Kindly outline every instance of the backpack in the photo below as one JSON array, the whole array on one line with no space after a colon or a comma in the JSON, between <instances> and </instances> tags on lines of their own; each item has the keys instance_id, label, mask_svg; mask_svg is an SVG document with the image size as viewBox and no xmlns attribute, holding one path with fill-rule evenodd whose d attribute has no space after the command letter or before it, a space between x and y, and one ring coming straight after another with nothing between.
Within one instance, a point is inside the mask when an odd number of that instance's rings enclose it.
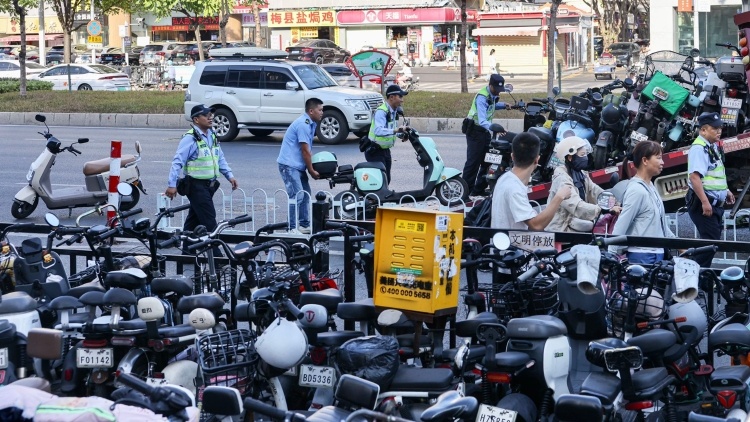
<instances>
[{"instance_id":1,"label":"backpack","mask_svg":"<svg viewBox=\"0 0 750 422\"><path fill-rule=\"evenodd\" d=\"M481 227L485 227L489 228L491 225L492 195L490 195L477 204L476 202L471 210L467 215L465 219L464 224L468 226Z\"/></svg>"}]
</instances>

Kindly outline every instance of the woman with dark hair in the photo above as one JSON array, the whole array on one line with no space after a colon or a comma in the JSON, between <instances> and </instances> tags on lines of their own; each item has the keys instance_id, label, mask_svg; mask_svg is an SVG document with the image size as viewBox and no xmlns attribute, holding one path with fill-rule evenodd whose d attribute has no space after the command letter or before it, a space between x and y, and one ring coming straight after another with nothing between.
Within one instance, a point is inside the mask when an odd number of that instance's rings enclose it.
<instances>
[{"instance_id":1,"label":"woman with dark hair","mask_svg":"<svg viewBox=\"0 0 750 422\"><path fill-rule=\"evenodd\" d=\"M641 141L635 147L632 154L633 162L636 168L636 175L632 177L624 193L622 204L622 211L613 228L612 235L622 235L659 238L676 237L669 228L663 203L653 183L652 179L661 173L663 166L661 145L652 141ZM663 259L665 252L663 248L640 247L629 247L627 253L629 263L652 264ZM622 168L627 169L627 158ZM618 247L609 247L615 251Z\"/></svg>"}]
</instances>

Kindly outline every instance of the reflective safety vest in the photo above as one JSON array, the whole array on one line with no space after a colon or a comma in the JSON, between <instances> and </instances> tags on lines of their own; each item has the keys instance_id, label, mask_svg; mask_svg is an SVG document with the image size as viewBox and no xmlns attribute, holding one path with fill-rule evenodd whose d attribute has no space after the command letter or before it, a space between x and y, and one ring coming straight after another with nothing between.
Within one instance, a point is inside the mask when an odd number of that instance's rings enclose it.
<instances>
[{"instance_id":1,"label":"reflective safety vest","mask_svg":"<svg viewBox=\"0 0 750 422\"><path fill-rule=\"evenodd\" d=\"M395 134L390 135L386 136L377 136L375 133L375 122L374 117L368 136L370 140L374 142L383 149L387 149L393 147L395 142ZM394 118L390 118L391 114L387 104L383 103L376 109L376 113L379 109L380 110L386 113L386 127L392 130L394 129L396 123Z\"/></svg>"},{"instance_id":2,"label":"reflective safety vest","mask_svg":"<svg viewBox=\"0 0 750 422\"><path fill-rule=\"evenodd\" d=\"M691 144L702 146L708 155L712 164L716 164L715 168L709 169L702 179L702 184L705 191L722 191L728 189L727 179L726 178L725 167L720 157L712 157L712 155L716 153L711 146L709 146L705 140L699 137Z\"/></svg>"},{"instance_id":3,"label":"reflective safety vest","mask_svg":"<svg viewBox=\"0 0 750 422\"><path fill-rule=\"evenodd\" d=\"M214 132L210 131L213 147L209 148L208 143L196 133L193 127L184 135L190 135L194 137L197 145L197 157L193 160L188 161L185 166L186 174L197 179L204 179L208 180L218 178L219 173L219 162L220 147Z\"/></svg>"},{"instance_id":4,"label":"reflective safety vest","mask_svg":"<svg viewBox=\"0 0 750 422\"><path fill-rule=\"evenodd\" d=\"M476 104L477 97L480 95L487 97L487 106L486 117L487 121L491 122L494 113L495 107L492 97L489 91L487 86L485 86L476 94L472 102L472 105L467 117L473 119L478 126L481 122L479 120Z\"/></svg>"}]
</instances>

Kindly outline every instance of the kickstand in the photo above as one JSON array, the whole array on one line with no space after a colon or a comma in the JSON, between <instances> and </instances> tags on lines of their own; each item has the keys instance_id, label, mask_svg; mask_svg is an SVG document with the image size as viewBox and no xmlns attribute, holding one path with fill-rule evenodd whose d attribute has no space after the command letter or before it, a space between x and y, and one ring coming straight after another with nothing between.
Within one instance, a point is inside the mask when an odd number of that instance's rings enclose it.
<instances>
[{"instance_id":1,"label":"kickstand","mask_svg":"<svg viewBox=\"0 0 750 422\"><path fill-rule=\"evenodd\" d=\"M68 218L71 218L72 217L72 213L73 209L72 207L69 207L69 211Z\"/></svg>"},{"instance_id":2,"label":"kickstand","mask_svg":"<svg viewBox=\"0 0 750 422\"><path fill-rule=\"evenodd\" d=\"M747 192L750 187L750 177L748 177L748 179L739 195L735 198L735 202L729 216L730 219L734 218L735 215L739 209L742 201Z\"/></svg>"}]
</instances>

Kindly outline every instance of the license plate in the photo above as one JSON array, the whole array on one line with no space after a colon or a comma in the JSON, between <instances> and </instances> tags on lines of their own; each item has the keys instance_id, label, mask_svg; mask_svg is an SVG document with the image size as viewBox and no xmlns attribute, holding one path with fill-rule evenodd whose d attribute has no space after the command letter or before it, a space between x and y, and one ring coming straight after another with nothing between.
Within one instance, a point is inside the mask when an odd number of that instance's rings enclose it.
<instances>
[{"instance_id":1,"label":"license plate","mask_svg":"<svg viewBox=\"0 0 750 422\"><path fill-rule=\"evenodd\" d=\"M0 349L0 369L6 369L8 366L8 348L4 348Z\"/></svg>"},{"instance_id":2,"label":"license plate","mask_svg":"<svg viewBox=\"0 0 750 422\"><path fill-rule=\"evenodd\" d=\"M306 365L300 365L299 385L309 387L333 387L335 383L335 372L333 367Z\"/></svg>"},{"instance_id":3,"label":"license plate","mask_svg":"<svg viewBox=\"0 0 750 422\"><path fill-rule=\"evenodd\" d=\"M500 154L486 153L484 158L485 162L493 164L501 164L502 162L502 155Z\"/></svg>"},{"instance_id":4,"label":"license plate","mask_svg":"<svg viewBox=\"0 0 750 422\"><path fill-rule=\"evenodd\" d=\"M77 358L77 368L101 368L103 367L108 368L113 366L113 348L104 348L90 349L82 348L77 350L76 356Z\"/></svg>"},{"instance_id":5,"label":"license plate","mask_svg":"<svg viewBox=\"0 0 750 422\"><path fill-rule=\"evenodd\" d=\"M648 140L648 136L644 134L634 131L633 131L630 136L631 140L636 141L633 143L637 143L642 141L646 141Z\"/></svg>"},{"instance_id":6,"label":"license plate","mask_svg":"<svg viewBox=\"0 0 750 422\"><path fill-rule=\"evenodd\" d=\"M739 99L727 98L726 97L722 99L722 107L729 108L733 108L738 109L742 107L742 99Z\"/></svg>"},{"instance_id":7,"label":"license plate","mask_svg":"<svg viewBox=\"0 0 750 422\"><path fill-rule=\"evenodd\" d=\"M517 412L512 410L508 410L497 407L481 404L477 415L476 422L485 422L489 421L500 422L515 422L517 416Z\"/></svg>"}]
</instances>

